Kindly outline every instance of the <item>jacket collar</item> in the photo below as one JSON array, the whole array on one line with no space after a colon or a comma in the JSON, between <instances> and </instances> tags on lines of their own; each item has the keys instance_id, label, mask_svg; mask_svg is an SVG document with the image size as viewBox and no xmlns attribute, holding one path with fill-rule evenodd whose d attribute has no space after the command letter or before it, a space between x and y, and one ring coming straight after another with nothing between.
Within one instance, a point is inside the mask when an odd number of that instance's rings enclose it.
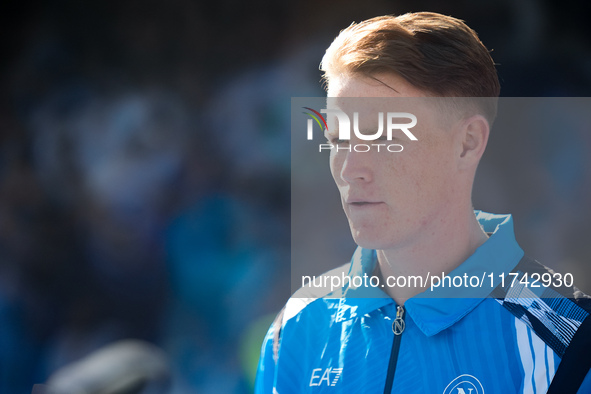
<instances>
[{"instance_id":1,"label":"jacket collar","mask_svg":"<svg viewBox=\"0 0 591 394\"><path fill-rule=\"evenodd\" d=\"M524 252L517 243L514 236L513 223L511 215L499 215L475 211L476 217L486 233L493 233L467 260L447 275L451 279L445 279L445 286L430 288L406 301L405 306L406 311L425 335L430 336L450 327L476 308L492 291L500 283L501 278L513 270L523 256ZM380 287L362 286L356 287L351 284L342 289L342 295L348 299L356 298L357 314L366 313L394 302ZM377 263L376 250L368 250L359 247L353 255L349 272L351 278L356 277L371 276ZM462 279L462 287L454 287L452 280L458 277ZM429 273L441 278L442 273ZM463 286L468 280L468 287ZM455 279L458 284L460 279ZM433 281L429 278L428 283Z\"/></svg>"}]
</instances>

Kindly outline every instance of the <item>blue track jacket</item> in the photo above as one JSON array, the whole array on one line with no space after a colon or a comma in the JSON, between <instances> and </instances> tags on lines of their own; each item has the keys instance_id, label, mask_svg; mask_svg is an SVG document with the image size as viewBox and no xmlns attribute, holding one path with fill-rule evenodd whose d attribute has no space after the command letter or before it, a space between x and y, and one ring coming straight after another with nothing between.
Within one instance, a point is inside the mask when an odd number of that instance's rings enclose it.
<instances>
[{"instance_id":1,"label":"blue track jacket","mask_svg":"<svg viewBox=\"0 0 591 394\"><path fill-rule=\"evenodd\" d=\"M314 289L304 287L293 295L269 330L262 346L255 391L259 394L320 393L383 393L389 374L393 393L479 394L546 393L563 355L579 325L589 314L585 303L576 301L583 295L570 287L567 294L555 287L546 287L540 282L528 281L534 273L554 273L533 260L523 258L524 253L515 240L511 215L490 214L477 211L477 218L485 230L493 235L460 266L447 275L451 277L482 278L478 286L456 288L452 285L430 289L408 300L402 309L378 287L366 286L354 287L351 283L329 294L314 294ZM375 251L358 248L350 263L325 275L371 275L377 262ZM591 393L591 379L589 374L578 393ZM469 285L477 285L475 278Z\"/></svg>"}]
</instances>

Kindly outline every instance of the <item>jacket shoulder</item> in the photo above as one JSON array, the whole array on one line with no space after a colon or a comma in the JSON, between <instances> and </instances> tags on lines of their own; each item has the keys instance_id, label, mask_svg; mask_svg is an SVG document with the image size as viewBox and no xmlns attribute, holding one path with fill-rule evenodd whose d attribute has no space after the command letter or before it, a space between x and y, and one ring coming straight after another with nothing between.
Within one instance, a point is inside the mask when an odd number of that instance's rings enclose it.
<instances>
[{"instance_id":1,"label":"jacket shoulder","mask_svg":"<svg viewBox=\"0 0 591 394\"><path fill-rule=\"evenodd\" d=\"M315 278L318 283L329 285L315 286L311 284L302 287L293 294L279 313L272 324L270 329L272 341L273 359L276 361L278 357L281 340L284 327L291 319L295 318L299 315L315 301L319 299L332 297L336 298L340 297L340 289L331 289L329 279L334 276L346 275L349 271L351 264L350 262L340 266L321 275Z\"/></svg>"},{"instance_id":2,"label":"jacket shoulder","mask_svg":"<svg viewBox=\"0 0 591 394\"><path fill-rule=\"evenodd\" d=\"M507 310L530 327L536 334L562 358L574 335L582 323L591 312L591 298L572 285L572 278L558 273L525 255L511 273L506 277L505 281L494 290L491 295Z\"/></svg>"}]
</instances>

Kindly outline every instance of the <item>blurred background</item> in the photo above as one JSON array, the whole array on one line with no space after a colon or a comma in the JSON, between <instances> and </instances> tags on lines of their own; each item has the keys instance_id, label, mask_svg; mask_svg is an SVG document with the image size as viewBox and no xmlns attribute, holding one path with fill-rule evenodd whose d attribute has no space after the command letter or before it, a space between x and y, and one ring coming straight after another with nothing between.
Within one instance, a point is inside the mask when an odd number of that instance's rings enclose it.
<instances>
[{"instance_id":1,"label":"blurred background","mask_svg":"<svg viewBox=\"0 0 591 394\"><path fill-rule=\"evenodd\" d=\"M432 10L461 18L477 31L498 64L503 96L590 96L591 89L590 4L572 0L496 0L441 2L433 0L300 1L168 0L9 1L1 11L0 116L0 393L44 393L47 382L75 382L95 389L112 378L110 393L251 393L261 340L270 322L290 295L290 97L323 96L318 67L322 54L339 31L353 22L379 15ZM474 195L476 208L514 213L521 246L548 266L573 274L579 287L591 294L590 260L591 136L589 124L579 122L573 130L545 127L516 131L511 145L494 139L482 165Z\"/></svg>"}]
</instances>

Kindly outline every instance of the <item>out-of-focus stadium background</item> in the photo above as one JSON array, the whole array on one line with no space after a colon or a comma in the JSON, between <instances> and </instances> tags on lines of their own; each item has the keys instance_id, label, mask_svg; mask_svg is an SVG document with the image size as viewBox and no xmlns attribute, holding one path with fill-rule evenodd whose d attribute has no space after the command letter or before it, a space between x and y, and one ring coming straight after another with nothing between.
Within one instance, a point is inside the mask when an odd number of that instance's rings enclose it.
<instances>
[{"instance_id":1,"label":"out-of-focus stadium background","mask_svg":"<svg viewBox=\"0 0 591 394\"><path fill-rule=\"evenodd\" d=\"M591 89L591 6L575 0L391 1L206 1L186 0L156 1L36 0L2 5L0 114L0 393L30 393L34 385L64 379L79 359L92 355L103 361L134 356L166 361L170 393L251 393L260 342L270 320L290 295L290 97L323 95L318 65L324 50L341 28L372 16L422 10L437 11L464 19L490 48L497 63L504 96L589 96ZM475 203L503 208L516 215L517 235L526 250L546 264L575 274L575 282L589 293L591 172L589 128L560 137L562 131L521 134L521 149L506 143L504 153L486 157L475 192ZM131 337L159 347L133 353L133 346L106 354L104 347ZM125 373L125 366L118 366L103 376Z\"/></svg>"}]
</instances>

